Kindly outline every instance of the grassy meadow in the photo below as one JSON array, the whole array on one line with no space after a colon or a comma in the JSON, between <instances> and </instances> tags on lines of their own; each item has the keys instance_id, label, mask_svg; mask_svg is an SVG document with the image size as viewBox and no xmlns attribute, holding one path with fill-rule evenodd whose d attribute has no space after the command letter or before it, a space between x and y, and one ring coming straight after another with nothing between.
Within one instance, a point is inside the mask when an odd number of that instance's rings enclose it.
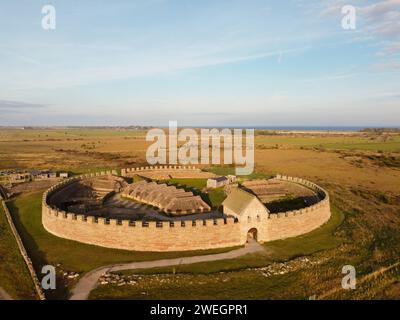
<instances>
[{"instance_id":1,"label":"grassy meadow","mask_svg":"<svg viewBox=\"0 0 400 320\"><path fill-rule=\"evenodd\" d=\"M137 129L79 128L51 129L0 129L0 147L1 153L0 168L47 168L65 170L80 173L92 170L128 166L145 163L145 152L150 143L145 141L146 131ZM359 132L350 134L292 133L278 134L259 131L255 138L256 151L280 149L302 150L347 151L352 151L384 153L400 152L400 136L395 134L383 134ZM232 169L227 168L213 169L220 174L233 173ZM258 173L264 173L261 169Z\"/></svg>"},{"instance_id":2,"label":"grassy meadow","mask_svg":"<svg viewBox=\"0 0 400 320\"><path fill-rule=\"evenodd\" d=\"M265 253L235 259L167 269L144 270L140 272L143 279L137 286L101 286L91 293L91 299L117 298L126 299L177 299L182 298L203 299L306 299L311 296L323 299L375 299L400 297L398 262L400 255L400 136L394 133L368 132L340 133L292 133L258 132L255 138L255 173L248 178L264 178L278 173L306 178L324 187L330 194L333 210L331 220L324 226L308 234L296 238L277 241L264 244ZM130 129L77 129L0 129L0 169L15 168L49 168L77 173L145 164L146 131ZM61 269L81 273L96 267L116 262L135 261L177 256L177 253L145 253L106 249L58 238L49 234L43 229L40 219L40 199L43 189L30 193L23 193L8 203L18 228L36 267L46 264L60 264ZM316 263L301 265L286 273L266 277L264 269L272 263L289 262L304 256ZM360 285L356 291L343 291L340 286L342 277L341 267L348 264L355 266ZM205 185L205 179L174 179L169 182L191 189L201 190ZM218 207L223 200L223 191L218 189L207 195L213 207ZM218 174L234 174L234 168L228 166L217 167L203 168ZM64 298L73 283L67 283L50 298ZM191 252L178 255L188 255L199 254Z\"/></svg>"},{"instance_id":3,"label":"grassy meadow","mask_svg":"<svg viewBox=\"0 0 400 320\"><path fill-rule=\"evenodd\" d=\"M36 269L40 270L43 265L50 264L58 267L64 271L81 273L86 272L101 266L117 263L163 259L206 254L222 252L232 250L232 248L210 250L179 252L138 252L104 248L85 244L57 237L47 232L44 228L41 222L41 197L44 190L26 194L8 202L8 206L20 235ZM61 298L68 296L68 287L74 283L64 283L64 286L60 286L57 290L49 295L50 297ZM64 282L60 278L60 283Z\"/></svg>"},{"instance_id":4,"label":"grassy meadow","mask_svg":"<svg viewBox=\"0 0 400 320\"><path fill-rule=\"evenodd\" d=\"M0 203L0 288L4 289L13 299L21 299L28 300L37 298L33 283L24 260L20 253L13 234L6 218L2 205Z\"/></svg>"}]
</instances>

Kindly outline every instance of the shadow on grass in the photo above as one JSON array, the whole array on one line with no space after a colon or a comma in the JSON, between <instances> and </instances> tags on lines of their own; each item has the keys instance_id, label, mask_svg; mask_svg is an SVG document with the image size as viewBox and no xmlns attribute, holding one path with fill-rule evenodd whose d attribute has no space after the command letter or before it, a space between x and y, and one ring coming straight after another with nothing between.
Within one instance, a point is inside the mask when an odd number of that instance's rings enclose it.
<instances>
[{"instance_id":1,"label":"shadow on grass","mask_svg":"<svg viewBox=\"0 0 400 320\"><path fill-rule=\"evenodd\" d=\"M33 264L36 273L38 276L40 282L41 278L41 271L42 267L50 263L46 260L45 253L40 250L40 248L34 239L27 230L22 222L21 223L19 208L14 205L16 204L12 201L8 201L7 204L15 226L23 242L24 246L27 251L30 258ZM45 292L47 298L54 299L66 299L68 296L68 291L63 278L58 275L56 281L58 287L54 290L50 290Z\"/></svg>"},{"instance_id":2,"label":"shadow on grass","mask_svg":"<svg viewBox=\"0 0 400 320\"><path fill-rule=\"evenodd\" d=\"M305 197L299 197L293 198L289 197L267 203L265 205L270 212L271 213L285 212L295 210L299 210L308 207L317 203L318 199L314 196L307 196Z\"/></svg>"},{"instance_id":3,"label":"shadow on grass","mask_svg":"<svg viewBox=\"0 0 400 320\"><path fill-rule=\"evenodd\" d=\"M344 220L345 216L343 212L332 205L331 210L332 214L330 219L323 226L308 233L297 237L269 242L264 244L265 248L271 251L271 258L277 261L282 261L292 259L298 257L312 254L320 251L334 248L341 244L343 240L337 237L334 233Z\"/></svg>"},{"instance_id":4,"label":"shadow on grass","mask_svg":"<svg viewBox=\"0 0 400 320\"><path fill-rule=\"evenodd\" d=\"M42 190L16 198L8 203L9 208L14 221L34 265L36 271L40 279L42 278L41 273L41 268L46 264L54 265L59 271L57 281L57 290L47 292L47 297L51 299L62 299L66 297L68 293L67 288L71 288L74 282L64 278L62 271L82 273L92 270L101 266L119 263L165 259L225 252L234 249L230 248L177 252L163 252L133 251L105 248L87 244L54 236L45 230L41 221L41 204Z\"/></svg>"},{"instance_id":5,"label":"shadow on grass","mask_svg":"<svg viewBox=\"0 0 400 320\"><path fill-rule=\"evenodd\" d=\"M292 238L264 243L265 253L255 253L237 258L218 261L197 263L188 265L184 265L176 267L156 268L145 270L126 271L121 274L134 274L138 273L147 274L169 274L173 273L202 274L210 274L220 272L226 272L241 271L250 268L256 268L263 267L273 262L282 262L294 259L299 257L313 254L323 250L332 249L340 245L343 241L333 233L341 225L344 220L344 214L339 210L332 206L332 215L329 221L319 228L307 234Z\"/></svg>"}]
</instances>

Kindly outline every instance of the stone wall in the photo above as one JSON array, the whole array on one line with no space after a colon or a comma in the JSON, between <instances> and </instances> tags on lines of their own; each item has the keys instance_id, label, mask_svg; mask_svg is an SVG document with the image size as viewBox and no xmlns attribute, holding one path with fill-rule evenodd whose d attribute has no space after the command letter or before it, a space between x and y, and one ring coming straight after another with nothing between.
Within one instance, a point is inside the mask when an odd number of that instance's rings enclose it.
<instances>
[{"instance_id":1,"label":"stone wall","mask_svg":"<svg viewBox=\"0 0 400 320\"><path fill-rule=\"evenodd\" d=\"M200 172L201 170L200 169L195 167L196 166L180 166L176 165L174 166L168 165L164 165L166 166L149 166L141 167L125 168L121 169L121 175L124 176L130 173L132 174L141 172L146 171L154 171L156 170L161 171L182 170L192 170L196 172Z\"/></svg>"},{"instance_id":2,"label":"stone wall","mask_svg":"<svg viewBox=\"0 0 400 320\"><path fill-rule=\"evenodd\" d=\"M278 175L277 174L276 179L300 184L309 188L316 192L321 201L309 207L298 210L290 211L282 213L269 214L268 223L265 231L267 235L267 241L287 238L296 236L307 233L319 227L328 221L331 215L329 198L329 194L321 187L311 182L304 179L293 177Z\"/></svg>"},{"instance_id":3,"label":"stone wall","mask_svg":"<svg viewBox=\"0 0 400 320\"><path fill-rule=\"evenodd\" d=\"M110 219L98 218L91 216L78 215L60 210L47 204L47 198L52 194L83 178L89 177L85 175L62 181L45 192L42 199L42 223L47 231L57 236L86 243L105 247L139 251L175 251L198 250L236 246L241 244L239 227L234 218L197 220L192 221L158 222L148 222Z\"/></svg>"},{"instance_id":4,"label":"stone wall","mask_svg":"<svg viewBox=\"0 0 400 320\"><path fill-rule=\"evenodd\" d=\"M86 217L69 213L59 212L56 210L51 209L43 213L43 225L49 232L57 236L86 243L105 247L139 251L174 251L197 250L237 246L241 244L240 239L239 225L235 223L233 218L210 220L180 221L172 223L168 222L150 222L144 223L140 221L131 222L127 220L120 221L113 219L107 220L103 218Z\"/></svg>"},{"instance_id":5,"label":"stone wall","mask_svg":"<svg viewBox=\"0 0 400 320\"><path fill-rule=\"evenodd\" d=\"M329 195L320 187L306 180L279 175L275 178L301 184L310 188L317 192L321 199L319 203L304 209L282 213L258 215L236 219L232 217L216 219L167 222L147 222L98 218L91 216L78 215L62 211L47 204L47 199L50 194L78 180L89 176L85 175L80 177L67 179L52 187L43 194L42 205L42 222L47 231L57 236L90 244L113 248L140 251L179 251L212 249L242 245L246 242L248 231L253 228L257 229L257 238L260 242L264 242L296 236L306 233L324 224L330 217Z\"/></svg>"},{"instance_id":6,"label":"stone wall","mask_svg":"<svg viewBox=\"0 0 400 320\"><path fill-rule=\"evenodd\" d=\"M311 207L300 210L285 212L287 213L270 214L268 223L266 229L267 241L277 240L296 236L307 233L319 227L329 220L331 213L329 203L324 201Z\"/></svg>"}]
</instances>

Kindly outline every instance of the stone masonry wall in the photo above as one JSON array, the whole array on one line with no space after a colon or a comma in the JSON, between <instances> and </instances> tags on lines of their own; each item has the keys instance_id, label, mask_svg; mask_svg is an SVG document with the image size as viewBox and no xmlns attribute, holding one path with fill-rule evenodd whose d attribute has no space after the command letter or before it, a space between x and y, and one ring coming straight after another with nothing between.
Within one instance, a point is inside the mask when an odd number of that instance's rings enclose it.
<instances>
[{"instance_id":1,"label":"stone masonry wall","mask_svg":"<svg viewBox=\"0 0 400 320\"><path fill-rule=\"evenodd\" d=\"M305 186L315 191L320 196L321 201L309 207L298 210L290 211L282 213L270 214L269 215L268 223L265 231L268 241L293 237L307 233L319 227L328 221L331 215L329 197L328 193L324 189L309 181L299 178L277 175L276 179L297 183Z\"/></svg>"},{"instance_id":2,"label":"stone masonry wall","mask_svg":"<svg viewBox=\"0 0 400 320\"><path fill-rule=\"evenodd\" d=\"M145 224L139 222L131 223L127 220L120 221L112 219L109 221L101 218L87 217L86 222L83 215L67 214L51 209L48 212L43 214L43 225L49 232L57 236L86 243L105 247L139 251L175 251L198 250L237 246L241 244L240 239L239 224L234 222L234 219L202 220L180 222L176 222L172 225L168 222L149 222Z\"/></svg>"},{"instance_id":3,"label":"stone masonry wall","mask_svg":"<svg viewBox=\"0 0 400 320\"><path fill-rule=\"evenodd\" d=\"M248 230L255 227L258 231L258 238L260 242L264 242L291 237L306 233L324 224L330 217L329 197L326 191L314 184L306 180L278 175L276 178L304 185L316 191L320 196L322 200L313 206L303 209L284 213L270 214L257 220L236 219L229 217L225 219L212 219L204 220L165 222L149 222L109 219L99 218L64 212L47 204L47 199L50 194L82 178L105 174L109 174L113 172L103 172L99 174L91 174L65 180L52 187L43 194L42 205L42 222L47 231L57 236L90 244L112 248L140 251L179 251L212 249L242 245L246 242Z\"/></svg>"},{"instance_id":4,"label":"stone masonry wall","mask_svg":"<svg viewBox=\"0 0 400 320\"><path fill-rule=\"evenodd\" d=\"M173 165L175 166L170 165L166 165L164 166L147 166L143 167L125 168L121 169L121 175L124 176L128 173L136 173L144 171L152 171L156 170L160 171L181 170L191 170L196 172L200 172L201 170L200 169L195 167L196 166L183 166Z\"/></svg>"},{"instance_id":5,"label":"stone masonry wall","mask_svg":"<svg viewBox=\"0 0 400 320\"><path fill-rule=\"evenodd\" d=\"M57 236L86 243L105 247L139 251L174 251L199 250L237 246L242 244L240 235L239 226L234 220L234 218L198 220L181 222L182 221L168 222L148 222L98 218L70 213L66 212L54 207L50 207L47 203L48 196L62 188L67 188L71 184L83 178L97 176L104 174L111 174L111 172L103 172L99 174L89 174L64 180L52 187L43 194L42 203L42 223L47 231Z\"/></svg>"}]
</instances>

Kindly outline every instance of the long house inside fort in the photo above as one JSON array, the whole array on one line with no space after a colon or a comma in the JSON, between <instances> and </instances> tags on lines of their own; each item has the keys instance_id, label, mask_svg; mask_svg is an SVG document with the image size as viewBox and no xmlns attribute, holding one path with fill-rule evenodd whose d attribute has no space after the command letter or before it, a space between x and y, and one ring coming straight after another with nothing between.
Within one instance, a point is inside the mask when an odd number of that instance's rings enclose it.
<instances>
[{"instance_id":1,"label":"long house inside fort","mask_svg":"<svg viewBox=\"0 0 400 320\"><path fill-rule=\"evenodd\" d=\"M195 177L209 178L197 168L179 167L146 167L121 171L126 174L133 171L148 178L131 184L124 178L108 172L73 177L62 181L45 192L42 201L42 222L47 231L57 236L86 243L105 247L139 251L175 251L198 250L239 246L244 245L251 237L259 242L265 242L297 236L312 231L328 221L330 214L329 196L325 190L313 183L303 179L279 175L269 180L248 181L238 186L226 188L227 195L220 212L213 212L210 206L200 196L168 184L149 180L150 176L154 177L173 174L189 176L191 171ZM297 209L279 212L267 201L275 201L297 193L303 195L303 206Z\"/></svg>"},{"instance_id":2,"label":"long house inside fort","mask_svg":"<svg viewBox=\"0 0 400 320\"><path fill-rule=\"evenodd\" d=\"M162 183L150 182L143 180L133 184L126 188L122 194L124 197L133 199L156 207L168 214L174 215L195 213L211 211L211 207L203 201L201 197L193 194L192 192Z\"/></svg>"}]
</instances>

